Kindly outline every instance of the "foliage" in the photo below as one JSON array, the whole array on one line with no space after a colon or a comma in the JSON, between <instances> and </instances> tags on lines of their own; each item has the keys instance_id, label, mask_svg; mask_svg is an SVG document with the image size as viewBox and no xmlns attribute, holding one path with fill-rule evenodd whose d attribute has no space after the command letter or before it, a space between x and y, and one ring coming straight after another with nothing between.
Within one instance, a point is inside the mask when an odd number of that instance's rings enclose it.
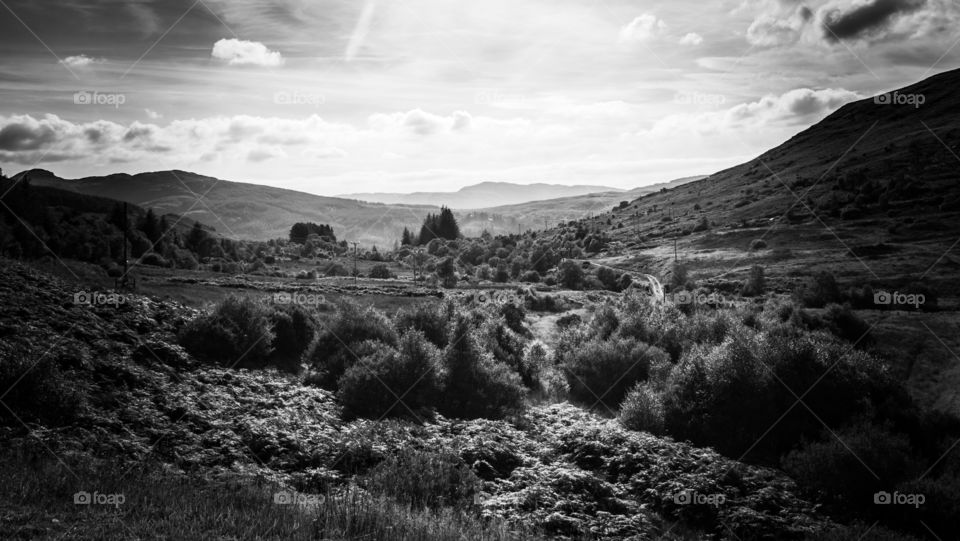
<instances>
[{"instance_id":1,"label":"foliage","mask_svg":"<svg viewBox=\"0 0 960 541\"><path fill-rule=\"evenodd\" d=\"M493 360L488 354L484 354L474 333L466 319L460 318L456 323L450 344L444 352L444 363L446 379L443 399L439 405L439 411L448 417L467 418L500 418L519 411L523 403L524 390L518 375L508 367Z\"/></svg>"},{"instance_id":2,"label":"foliage","mask_svg":"<svg viewBox=\"0 0 960 541\"><path fill-rule=\"evenodd\" d=\"M639 431L646 431L656 435L661 435L664 431L664 409L661 395L647 382L636 384L627 394L620 406L619 417L620 423L626 428Z\"/></svg>"},{"instance_id":3,"label":"foliage","mask_svg":"<svg viewBox=\"0 0 960 541\"><path fill-rule=\"evenodd\" d=\"M265 366L270 362L273 351L274 334L270 318L270 312L262 305L246 297L229 296L211 309L207 314L201 315L191 321L181 329L179 336L180 342L191 354L204 361L232 367L249 367L260 368Z\"/></svg>"},{"instance_id":4,"label":"foliage","mask_svg":"<svg viewBox=\"0 0 960 541\"><path fill-rule=\"evenodd\" d=\"M425 339L421 332L412 331L403 335L396 350L386 347L380 348L351 365L338 381L338 396L348 417L363 417L377 419L388 417L412 417L415 421L431 416L433 405L437 402L441 389L441 377L439 373L439 350Z\"/></svg>"},{"instance_id":5,"label":"foliage","mask_svg":"<svg viewBox=\"0 0 960 541\"><path fill-rule=\"evenodd\" d=\"M616 408L623 400L629 388L636 383L647 379L651 363L656 362L665 357L665 353L656 348L632 339L615 338L607 340L594 339L582 344L579 348L565 353L562 360L570 390L570 394L573 399L589 404L595 405L601 403L611 408Z\"/></svg>"},{"instance_id":6,"label":"foliage","mask_svg":"<svg viewBox=\"0 0 960 541\"><path fill-rule=\"evenodd\" d=\"M424 245L437 238L441 239L454 240L460 237L460 230L453 212L448 208L443 206L439 214L428 214L421 228L417 241L419 245Z\"/></svg>"},{"instance_id":7,"label":"foliage","mask_svg":"<svg viewBox=\"0 0 960 541\"><path fill-rule=\"evenodd\" d=\"M309 222L303 223L299 222L294 224L291 228L289 236L289 241L299 244L303 244L307 242L308 238L312 235L316 235L330 242L336 242L337 240L332 227L327 224L317 224Z\"/></svg>"},{"instance_id":8,"label":"foliage","mask_svg":"<svg viewBox=\"0 0 960 541\"><path fill-rule=\"evenodd\" d=\"M399 341L397 332L391 322L381 313L371 307L364 308L352 302L344 302L339 305L337 313L313 342L306 353L306 361L319 373L316 377L324 388L335 390L339 379L349 367L358 361L358 353L353 349L363 342L368 341L380 342L389 346L396 346Z\"/></svg>"}]
</instances>

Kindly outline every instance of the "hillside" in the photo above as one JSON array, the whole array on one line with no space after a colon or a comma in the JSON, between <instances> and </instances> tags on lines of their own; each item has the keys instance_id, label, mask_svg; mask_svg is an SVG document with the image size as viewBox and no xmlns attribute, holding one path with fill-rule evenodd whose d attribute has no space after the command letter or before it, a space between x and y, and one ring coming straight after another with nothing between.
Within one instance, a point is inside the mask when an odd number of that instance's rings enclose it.
<instances>
[{"instance_id":1,"label":"hillside","mask_svg":"<svg viewBox=\"0 0 960 541\"><path fill-rule=\"evenodd\" d=\"M518 226L523 232L529 229L536 230L551 226L559 222L564 222L602 213L618 205L623 201L630 201L647 194L680 186L706 177L699 176L677 179L672 181L645 186L626 191L617 191L597 192L574 196L534 201L519 204L480 209L463 210L457 213L463 233L468 236L477 236L485 230L493 234L505 234L516 233Z\"/></svg>"},{"instance_id":2,"label":"hillside","mask_svg":"<svg viewBox=\"0 0 960 541\"><path fill-rule=\"evenodd\" d=\"M287 237L291 226L297 222L310 221L332 225L338 237L368 245L391 246L405 226L418 227L427 213L436 209L414 205L400 205L390 206L315 195L272 187L227 181L182 171L166 171L130 175L124 174L76 179L63 179L45 170L31 170L19 174L13 178L28 177L34 185L51 187L133 203L145 208L153 208L157 213L182 215L211 226L224 236L236 239L263 240Z\"/></svg>"},{"instance_id":3,"label":"hillside","mask_svg":"<svg viewBox=\"0 0 960 541\"><path fill-rule=\"evenodd\" d=\"M541 183L527 184L520 184L505 182L483 182L452 192L377 193L362 193L342 195L341 197L386 204L428 205L439 206L444 205L454 209L482 209L558 198L579 196L601 192L620 192L624 190L602 186L578 185L573 186Z\"/></svg>"},{"instance_id":4,"label":"hillside","mask_svg":"<svg viewBox=\"0 0 960 541\"><path fill-rule=\"evenodd\" d=\"M476 479L479 485L466 494L484 518L540 527L553 538L566 539L589 530L599 539L653 539L675 528L679 520L705 532L733 531L747 539L769 535L799 539L831 525L799 494L795 482L776 470L739 463L710 450L623 429L614 422L567 404L536 406L513 421L435 419L427 424L394 420L345 420L331 392L305 385L300 378L272 371L237 370L200 363L176 343L176 333L198 312L168 301L128 294L119 305L88 306L71 302L79 286L61 282L16 262L0 259L6 278L0 287L0 382L17 390L4 396L8 407L0 415L0 436L6 459L0 471L4 504L0 535L8 539L26 531L31 538L56 539L79 530L95 538L146 537L181 531L179 538L201 538L214 531L290 539L325 538L343 524L332 525L338 513L395 513L396 503L377 491L375 474L396 457L448 457L458 465L458 479ZM426 522L443 526L434 533L464 524L463 518L411 511L379 519L396 529ZM723 495L727 504L702 514L702 507L677 505L674 493L686 487ZM116 507L72 505L70 494L97 489L102 494L119 491L126 501ZM277 506L275 493L292 489L321 508ZM382 506L356 506L356 498ZM19 376L28 361L33 371ZM40 485L43 495L26 487Z\"/></svg>"},{"instance_id":5,"label":"hillside","mask_svg":"<svg viewBox=\"0 0 960 541\"><path fill-rule=\"evenodd\" d=\"M666 269L666 263L673 259L675 238L678 253L702 277L743 277L751 264L770 262L774 251L781 256L775 272L780 276L829 269L849 283L895 281L909 275L935 281L943 296L956 293L955 277L960 261L948 250L960 234L960 177L960 105L953 93L960 80L960 70L953 70L896 91L900 95L922 94L926 100L921 106L878 103L872 98L847 104L821 122L753 160L683 186L641 197L624 209L605 213L582 224L605 231L627 249L621 255L607 254L608 260L639 268ZM750 250L752 240L762 240L764 248Z\"/></svg>"}]
</instances>

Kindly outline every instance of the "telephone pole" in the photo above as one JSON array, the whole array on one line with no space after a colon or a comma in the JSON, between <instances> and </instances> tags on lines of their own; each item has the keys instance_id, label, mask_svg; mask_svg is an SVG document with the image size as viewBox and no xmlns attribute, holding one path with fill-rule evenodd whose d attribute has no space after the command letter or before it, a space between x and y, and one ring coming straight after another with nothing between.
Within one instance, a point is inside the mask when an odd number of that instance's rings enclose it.
<instances>
[{"instance_id":1,"label":"telephone pole","mask_svg":"<svg viewBox=\"0 0 960 541\"><path fill-rule=\"evenodd\" d=\"M354 246L354 269L353 276L354 274L355 287L358 282L358 267L357 263L358 259L358 242L351 242Z\"/></svg>"}]
</instances>

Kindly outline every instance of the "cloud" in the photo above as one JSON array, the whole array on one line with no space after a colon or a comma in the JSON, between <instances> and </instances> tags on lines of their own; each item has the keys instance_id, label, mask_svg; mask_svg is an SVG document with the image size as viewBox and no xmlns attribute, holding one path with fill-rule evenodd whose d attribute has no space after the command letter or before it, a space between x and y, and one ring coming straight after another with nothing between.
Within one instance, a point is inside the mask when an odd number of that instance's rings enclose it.
<instances>
[{"instance_id":1,"label":"cloud","mask_svg":"<svg viewBox=\"0 0 960 541\"><path fill-rule=\"evenodd\" d=\"M93 58L81 53L81 55L69 56L59 61L61 64L72 68L86 67L94 64L107 62L104 58Z\"/></svg>"},{"instance_id":2,"label":"cloud","mask_svg":"<svg viewBox=\"0 0 960 541\"><path fill-rule=\"evenodd\" d=\"M646 13L637 17L628 24L622 27L619 34L619 40L622 42L633 42L646 41L658 36L665 32L667 28L666 23L652 14Z\"/></svg>"},{"instance_id":3,"label":"cloud","mask_svg":"<svg viewBox=\"0 0 960 541\"><path fill-rule=\"evenodd\" d=\"M420 109L409 110L411 111L386 114L375 114L370 116L368 123L373 130L388 132L404 132L421 136L428 136L444 132L464 131L469 129L473 122L472 116L464 111L457 111L451 116L447 117L426 112Z\"/></svg>"},{"instance_id":4,"label":"cloud","mask_svg":"<svg viewBox=\"0 0 960 541\"><path fill-rule=\"evenodd\" d=\"M159 113L148 108L143 110L149 119L153 120L158 120L164 117L163 116L163 115Z\"/></svg>"},{"instance_id":5,"label":"cloud","mask_svg":"<svg viewBox=\"0 0 960 541\"><path fill-rule=\"evenodd\" d=\"M824 37L827 41L835 43L844 40L854 40L869 36L888 27L897 16L915 12L926 5L926 0L869 0L865 3L860 3L845 11L836 8L825 11L823 15L823 23Z\"/></svg>"},{"instance_id":6,"label":"cloud","mask_svg":"<svg viewBox=\"0 0 960 541\"><path fill-rule=\"evenodd\" d=\"M791 44L799 40L805 28L815 15L807 6L781 2L776 4L773 10L762 13L756 17L747 30L746 39L751 45L759 47L773 47Z\"/></svg>"},{"instance_id":7,"label":"cloud","mask_svg":"<svg viewBox=\"0 0 960 541\"><path fill-rule=\"evenodd\" d=\"M284 59L279 52L269 50L263 43L234 39L221 39L214 44L211 54L213 58L225 61L230 65L249 65L265 67L277 67L284 65Z\"/></svg>"},{"instance_id":8,"label":"cloud","mask_svg":"<svg viewBox=\"0 0 960 541\"><path fill-rule=\"evenodd\" d=\"M698 46L702 44L704 40L702 36L696 33L688 33L680 39L679 43L682 45L693 46Z\"/></svg>"}]
</instances>

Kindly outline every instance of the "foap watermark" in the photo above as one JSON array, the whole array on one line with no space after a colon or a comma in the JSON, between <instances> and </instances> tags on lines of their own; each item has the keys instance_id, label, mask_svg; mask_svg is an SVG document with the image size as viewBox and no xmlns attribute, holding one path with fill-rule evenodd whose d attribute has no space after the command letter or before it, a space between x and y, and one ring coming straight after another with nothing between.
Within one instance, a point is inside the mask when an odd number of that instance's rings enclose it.
<instances>
[{"instance_id":1,"label":"foap watermark","mask_svg":"<svg viewBox=\"0 0 960 541\"><path fill-rule=\"evenodd\" d=\"M909 105L919 109L926 101L926 98L924 94L902 94L897 91L894 92L878 95L873 99L876 105Z\"/></svg>"},{"instance_id":2,"label":"foap watermark","mask_svg":"<svg viewBox=\"0 0 960 541\"><path fill-rule=\"evenodd\" d=\"M675 292L666 295L666 299L678 305L702 305L716 307L735 307L743 302L726 298L724 295L714 292L709 293L695 292L683 290Z\"/></svg>"},{"instance_id":3,"label":"foap watermark","mask_svg":"<svg viewBox=\"0 0 960 541\"><path fill-rule=\"evenodd\" d=\"M86 491L78 491L73 496L74 505L112 505L117 508L125 502L125 495L121 493L113 493L109 494L96 492L91 493Z\"/></svg>"},{"instance_id":4,"label":"foap watermark","mask_svg":"<svg viewBox=\"0 0 960 541\"><path fill-rule=\"evenodd\" d=\"M310 92L294 91L279 91L274 94L273 99L274 103L278 105L307 106L320 107L326 103L326 98L323 94Z\"/></svg>"},{"instance_id":5,"label":"foap watermark","mask_svg":"<svg viewBox=\"0 0 960 541\"><path fill-rule=\"evenodd\" d=\"M326 304L326 300L324 295L319 294L296 292L278 292L273 295L273 303L281 305L318 306Z\"/></svg>"},{"instance_id":6,"label":"foap watermark","mask_svg":"<svg viewBox=\"0 0 960 541\"><path fill-rule=\"evenodd\" d=\"M293 490L282 490L274 493L273 498L274 504L279 505L297 505L316 506L321 505L326 501L323 495L304 494Z\"/></svg>"},{"instance_id":7,"label":"foap watermark","mask_svg":"<svg viewBox=\"0 0 960 541\"><path fill-rule=\"evenodd\" d=\"M494 290L490 291L477 291L467 296L467 303L478 305L495 304L503 304L515 300L516 296L512 292L503 290Z\"/></svg>"},{"instance_id":8,"label":"foap watermark","mask_svg":"<svg viewBox=\"0 0 960 541\"><path fill-rule=\"evenodd\" d=\"M675 494L673 499L675 504L680 505L710 505L718 507L724 504L726 500L726 496L722 493L712 494L701 494L691 490L687 490Z\"/></svg>"},{"instance_id":9,"label":"foap watermark","mask_svg":"<svg viewBox=\"0 0 960 541\"><path fill-rule=\"evenodd\" d=\"M901 493L896 491L892 493L881 491L874 494L874 504L879 505L909 505L918 508L925 503L925 495L921 494L915 494Z\"/></svg>"},{"instance_id":10,"label":"foap watermark","mask_svg":"<svg viewBox=\"0 0 960 541\"><path fill-rule=\"evenodd\" d=\"M523 104L529 100L525 95L506 92L500 89L493 88L478 90L474 98L475 103L479 105L508 106L512 105L517 106Z\"/></svg>"},{"instance_id":11,"label":"foap watermark","mask_svg":"<svg viewBox=\"0 0 960 541\"><path fill-rule=\"evenodd\" d=\"M102 105L113 106L117 108L126 103L126 96L121 93L105 93L97 91L78 91L73 94L73 100L75 105Z\"/></svg>"},{"instance_id":12,"label":"foap watermark","mask_svg":"<svg viewBox=\"0 0 960 541\"><path fill-rule=\"evenodd\" d=\"M916 310L925 303L926 299L925 295L921 294L910 294L898 292L891 293L887 291L878 291L874 293L874 304L880 306L892 306L896 305L913 306Z\"/></svg>"},{"instance_id":13,"label":"foap watermark","mask_svg":"<svg viewBox=\"0 0 960 541\"><path fill-rule=\"evenodd\" d=\"M90 306L113 306L117 307L128 302L127 296L122 294L110 292L91 292L81 291L75 293L73 299L75 305Z\"/></svg>"},{"instance_id":14,"label":"foap watermark","mask_svg":"<svg viewBox=\"0 0 960 541\"><path fill-rule=\"evenodd\" d=\"M713 107L719 107L726 103L727 99L725 95L719 94L692 92L680 92L674 95L674 103L681 105L708 106Z\"/></svg>"}]
</instances>

